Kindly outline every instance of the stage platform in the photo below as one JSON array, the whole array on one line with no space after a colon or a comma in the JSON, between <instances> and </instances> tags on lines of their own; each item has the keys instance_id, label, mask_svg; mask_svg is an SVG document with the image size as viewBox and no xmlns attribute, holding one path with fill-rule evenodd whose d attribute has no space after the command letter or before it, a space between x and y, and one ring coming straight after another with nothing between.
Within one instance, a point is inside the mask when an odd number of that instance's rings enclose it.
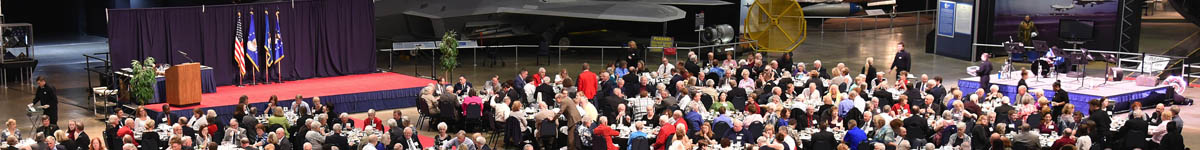
<instances>
[{"instance_id":1,"label":"stage platform","mask_svg":"<svg viewBox=\"0 0 1200 150\"><path fill-rule=\"evenodd\" d=\"M394 73L372 73L365 74L309 79L272 84L264 84L240 87L234 86L220 86L217 93L202 94L202 102L197 105L181 107L171 107L171 113L183 117L191 117L193 109L198 108L204 110L212 109L217 111L220 120L228 120L232 115L240 97L244 95L248 96L250 105L261 110L266 106L271 95L278 95L281 105L288 106L294 101L296 95L302 95L305 101L311 103L311 98L315 96L321 97L322 102L331 106L332 111L352 113L365 112L370 109L382 110L415 106L421 88L430 83L436 83L432 80ZM165 103L146 105L148 113L154 116L159 116L162 112L162 105L168 105Z\"/></svg>"},{"instance_id":2,"label":"stage platform","mask_svg":"<svg viewBox=\"0 0 1200 150\"><path fill-rule=\"evenodd\" d=\"M1105 84L1105 78L1095 77L1075 78L1071 77L1067 77L1063 74L1059 74L1057 80L1061 80L1062 89L1066 90L1069 94L1070 103L1076 106L1075 110L1088 114L1088 101L1104 97L1117 103L1110 103L1114 109L1113 111L1120 111L1128 109L1132 102L1140 101L1146 106L1151 106L1164 98L1168 86L1163 85L1159 85L1151 87L1139 86L1133 80L1113 81L1109 81ZM991 75L991 84L998 86L1000 92L1009 97L1014 97L1016 94L1019 77L1019 73L1014 72L1013 75L1017 75L1010 79L999 79L996 74ZM1048 99L1052 98L1055 93L1052 88L1052 85L1056 79L1054 77L1044 78L1038 78L1032 77L1026 80L1028 90L1043 90ZM976 90L980 88L979 77L962 78L958 82L958 87L963 90L964 95L968 95ZM1014 98L1011 102L1016 102ZM1080 80L1083 80L1082 85Z\"/></svg>"}]
</instances>

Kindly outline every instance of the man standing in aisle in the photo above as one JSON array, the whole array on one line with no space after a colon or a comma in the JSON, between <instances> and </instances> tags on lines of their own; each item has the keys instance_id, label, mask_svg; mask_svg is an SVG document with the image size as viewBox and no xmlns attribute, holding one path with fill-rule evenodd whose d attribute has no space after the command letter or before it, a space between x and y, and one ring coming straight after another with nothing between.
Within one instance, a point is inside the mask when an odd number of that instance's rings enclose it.
<instances>
[{"instance_id":1,"label":"man standing in aisle","mask_svg":"<svg viewBox=\"0 0 1200 150\"><path fill-rule=\"evenodd\" d=\"M587 99L594 99L597 91L597 78L596 74L590 71L590 66L588 63L584 63L582 69L584 70L580 74L578 78L578 90L584 93Z\"/></svg>"},{"instance_id":2,"label":"man standing in aisle","mask_svg":"<svg viewBox=\"0 0 1200 150\"><path fill-rule=\"evenodd\" d=\"M58 116L58 100L56 90L53 86L47 84L45 80L44 76L39 76L36 80L38 86L36 90L35 96L31 105L36 104L40 104L40 108L43 108L44 114L49 116L49 121L53 123L57 122Z\"/></svg>"},{"instance_id":3,"label":"man standing in aisle","mask_svg":"<svg viewBox=\"0 0 1200 150\"><path fill-rule=\"evenodd\" d=\"M911 66L911 56L904 48L904 44L905 43L902 42L898 43L896 49L897 49L897 53L896 53L892 64L890 68L896 72L903 72L905 71L910 72Z\"/></svg>"},{"instance_id":4,"label":"man standing in aisle","mask_svg":"<svg viewBox=\"0 0 1200 150\"><path fill-rule=\"evenodd\" d=\"M990 83L990 74L992 71L992 67L993 69L991 62L987 60L990 57L988 53L983 53L980 60L979 68L976 73L976 75L980 77L980 86L978 87L989 87Z\"/></svg>"}]
</instances>

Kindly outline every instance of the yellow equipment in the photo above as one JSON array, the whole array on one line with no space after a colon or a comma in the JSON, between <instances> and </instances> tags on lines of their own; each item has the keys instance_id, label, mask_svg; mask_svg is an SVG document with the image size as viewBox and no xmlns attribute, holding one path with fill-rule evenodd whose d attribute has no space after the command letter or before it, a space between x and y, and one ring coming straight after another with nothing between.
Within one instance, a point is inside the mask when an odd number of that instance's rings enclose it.
<instances>
[{"instance_id":1,"label":"yellow equipment","mask_svg":"<svg viewBox=\"0 0 1200 150\"><path fill-rule=\"evenodd\" d=\"M748 39L758 41L752 45L762 52L790 52L796 49L806 38L806 23L801 6L796 2L792 0L756 0L751 6L744 21L743 32L744 39Z\"/></svg>"}]
</instances>

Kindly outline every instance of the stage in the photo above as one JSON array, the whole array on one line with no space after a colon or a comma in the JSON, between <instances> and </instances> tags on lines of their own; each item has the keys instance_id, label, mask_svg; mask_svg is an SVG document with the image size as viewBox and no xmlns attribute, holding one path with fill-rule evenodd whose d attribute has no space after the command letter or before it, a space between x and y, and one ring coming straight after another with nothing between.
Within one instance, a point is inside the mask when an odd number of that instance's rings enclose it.
<instances>
[{"instance_id":1,"label":"stage","mask_svg":"<svg viewBox=\"0 0 1200 150\"><path fill-rule=\"evenodd\" d=\"M324 104L332 106L332 111L351 113L365 112L370 109L382 110L409 107L415 106L421 88L436 81L394 73L372 73L365 74L319 78L291 81L273 84L262 84L242 87L232 86L225 86L217 87L217 93L202 94L202 102L197 105L181 107L171 107L171 113L183 117L190 117L193 109L198 108L205 111L211 109L217 112L220 120L228 120L232 116L239 99L242 95L248 96L250 105L263 111L271 95L277 95L282 106L290 106L297 94L302 95L305 101L311 103L311 98L318 95ZM146 105L148 113L154 116L160 116L162 105L168 105L165 103Z\"/></svg>"},{"instance_id":2,"label":"stage","mask_svg":"<svg viewBox=\"0 0 1200 150\"><path fill-rule=\"evenodd\" d=\"M1133 80L1113 81L1108 81L1106 84L1104 78L1094 77L1087 77L1083 78L1083 84L1081 84L1080 78L1066 77L1065 74L1059 74L1058 80L1061 80L1062 89L1067 91L1069 94L1070 103L1076 106L1074 109L1088 115L1088 101L1105 97L1117 103L1110 103L1115 109L1112 111L1119 111L1128 109L1132 102L1141 101L1146 106L1151 106L1164 98L1168 86L1162 85L1157 85L1152 87L1138 86ZM1015 97L1017 89L1017 84L1019 80L1019 73L1013 72L1013 78L1009 79L999 79L996 73L991 76L991 84L998 86L1000 92L1009 97ZM1052 85L1056 79L1054 77L1046 78L1038 78L1032 77L1026 80L1028 90L1045 90L1045 95L1048 99L1052 98L1055 93L1052 88ZM975 92L979 88L979 84L980 77L971 77L958 80L958 86L963 92L965 96ZM1011 102L1016 105L1014 98Z\"/></svg>"}]
</instances>

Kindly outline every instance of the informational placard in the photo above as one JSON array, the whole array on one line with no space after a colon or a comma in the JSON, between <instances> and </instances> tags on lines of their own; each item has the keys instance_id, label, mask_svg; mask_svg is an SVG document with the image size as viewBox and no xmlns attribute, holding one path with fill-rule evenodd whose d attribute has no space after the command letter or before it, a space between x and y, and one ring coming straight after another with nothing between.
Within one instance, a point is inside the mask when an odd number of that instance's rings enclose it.
<instances>
[{"instance_id":1,"label":"informational placard","mask_svg":"<svg viewBox=\"0 0 1200 150\"><path fill-rule=\"evenodd\" d=\"M973 13L972 5L964 3L958 3L956 6L957 8L953 10L955 11L954 30L957 33L968 34L972 34L972 23L971 23L973 16L972 11Z\"/></svg>"},{"instance_id":2,"label":"informational placard","mask_svg":"<svg viewBox=\"0 0 1200 150\"><path fill-rule=\"evenodd\" d=\"M1148 55L1143 58L1143 62L1142 64L1138 66L1138 70L1144 70L1147 72L1159 72L1165 70L1165 69L1171 61L1170 62L1171 59L1166 57L1150 56Z\"/></svg>"},{"instance_id":3,"label":"informational placard","mask_svg":"<svg viewBox=\"0 0 1200 150\"><path fill-rule=\"evenodd\" d=\"M882 15L887 13L884 10L880 9L872 9L864 11L869 15Z\"/></svg>"},{"instance_id":4,"label":"informational placard","mask_svg":"<svg viewBox=\"0 0 1200 150\"><path fill-rule=\"evenodd\" d=\"M937 35L942 36L949 37L953 37L955 20L956 3L952 1L939 1L938 6L937 31Z\"/></svg>"},{"instance_id":5,"label":"informational placard","mask_svg":"<svg viewBox=\"0 0 1200 150\"><path fill-rule=\"evenodd\" d=\"M650 48L650 51L655 52L661 52L663 49L661 47L672 47L674 46L673 39L672 37L658 36L652 36L651 38L651 42L649 47L658 47L660 48Z\"/></svg>"}]
</instances>

